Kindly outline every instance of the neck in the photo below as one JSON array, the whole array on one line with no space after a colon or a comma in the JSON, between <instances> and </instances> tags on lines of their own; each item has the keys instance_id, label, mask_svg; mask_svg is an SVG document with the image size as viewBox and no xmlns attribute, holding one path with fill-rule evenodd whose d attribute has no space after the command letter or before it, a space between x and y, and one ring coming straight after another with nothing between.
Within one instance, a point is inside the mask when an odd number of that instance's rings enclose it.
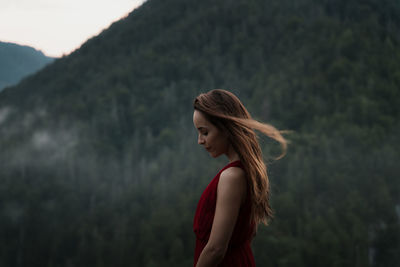
<instances>
[{"instance_id":1,"label":"neck","mask_svg":"<svg viewBox=\"0 0 400 267\"><path fill-rule=\"evenodd\" d=\"M238 154L233 148L232 146L229 146L229 148L226 154L226 155L228 158L230 163L235 161L240 160L240 158Z\"/></svg>"}]
</instances>

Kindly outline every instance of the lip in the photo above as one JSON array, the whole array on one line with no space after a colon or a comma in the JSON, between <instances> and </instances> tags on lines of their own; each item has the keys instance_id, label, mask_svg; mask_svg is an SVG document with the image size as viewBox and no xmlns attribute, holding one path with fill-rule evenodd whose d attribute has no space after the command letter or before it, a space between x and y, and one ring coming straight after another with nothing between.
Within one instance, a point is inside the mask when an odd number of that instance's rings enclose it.
<instances>
[{"instance_id":1,"label":"lip","mask_svg":"<svg viewBox=\"0 0 400 267\"><path fill-rule=\"evenodd\" d=\"M210 147L206 147L204 148L208 151L210 151L211 148Z\"/></svg>"}]
</instances>

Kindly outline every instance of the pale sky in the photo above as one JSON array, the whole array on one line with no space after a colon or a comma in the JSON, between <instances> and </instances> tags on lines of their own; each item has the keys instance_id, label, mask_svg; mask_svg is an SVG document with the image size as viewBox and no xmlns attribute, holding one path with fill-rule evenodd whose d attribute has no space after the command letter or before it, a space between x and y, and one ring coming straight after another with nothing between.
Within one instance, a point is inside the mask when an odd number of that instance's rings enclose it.
<instances>
[{"instance_id":1,"label":"pale sky","mask_svg":"<svg viewBox=\"0 0 400 267\"><path fill-rule=\"evenodd\" d=\"M127 15L135 8L144 2L144 0L0 0L0 41L16 43L31 46L49 56L59 57L63 55L67 55L79 47L88 39L99 34L102 30L107 28L114 22Z\"/></svg>"}]
</instances>

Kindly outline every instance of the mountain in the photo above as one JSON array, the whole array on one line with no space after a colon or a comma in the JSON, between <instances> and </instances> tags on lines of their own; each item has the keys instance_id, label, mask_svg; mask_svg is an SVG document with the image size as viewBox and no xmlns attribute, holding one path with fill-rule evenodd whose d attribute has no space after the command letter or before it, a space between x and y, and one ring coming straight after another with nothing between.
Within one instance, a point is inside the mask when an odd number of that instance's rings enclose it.
<instances>
[{"instance_id":1,"label":"mountain","mask_svg":"<svg viewBox=\"0 0 400 267\"><path fill-rule=\"evenodd\" d=\"M0 265L11 266L191 266L194 243L192 224L196 204L202 191L226 159L211 159L196 143L196 135L192 122L192 100L198 93L215 88L225 88L237 94L255 118L292 131L287 137L291 141L287 154L282 160L272 161L280 149L265 137L260 138L269 168L275 217L268 227L259 226L253 245L257 266L400 266L400 232L400 120L400 37L400 5L395 0L325 0L235 0L205 1L183 0L150 0L71 54L57 60L13 87L0 92Z\"/></svg>"},{"instance_id":2,"label":"mountain","mask_svg":"<svg viewBox=\"0 0 400 267\"><path fill-rule=\"evenodd\" d=\"M54 59L46 56L40 51L28 46L23 46L16 44L12 43L0 42L0 89L1 91L4 87L13 85L17 83L24 77L30 74L34 73L43 67L47 64L53 61Z\"/></svg>"}]
</instances>

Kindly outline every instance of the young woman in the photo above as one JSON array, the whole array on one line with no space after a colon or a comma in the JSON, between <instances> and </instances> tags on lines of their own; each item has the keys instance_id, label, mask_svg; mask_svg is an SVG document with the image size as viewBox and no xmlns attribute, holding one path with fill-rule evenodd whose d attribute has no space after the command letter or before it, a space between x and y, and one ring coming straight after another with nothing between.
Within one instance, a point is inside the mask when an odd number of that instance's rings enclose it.
<instances>
[{"instance_id":1,"label":"young woman","mask_svg":"<svg viewBox=\"0 0 400 267\"><path fill-rule=\"evenodd\" d=\"M198 133L198 144L202 145L212 157L216 158L221 155L226 155L230 162L214 177L203 193L199 201L195 215L193 228L196 235L196 243L194 261L194 266L198 267L213 266L225 266L229 267L242 266L256 266L250 244L255 232L256 227L260 222L266 223L272 216L272 211L269 202L269 184L266 167L263 161L262 153L254 130L257 130L279 142L283 149L283 155L286 150L286 141L278 130L272 126L253 120L247 110L236 96L228 91L218 89L199 95L194 101L194 108L193 121Z\"/></svg>"}]
</instances>

